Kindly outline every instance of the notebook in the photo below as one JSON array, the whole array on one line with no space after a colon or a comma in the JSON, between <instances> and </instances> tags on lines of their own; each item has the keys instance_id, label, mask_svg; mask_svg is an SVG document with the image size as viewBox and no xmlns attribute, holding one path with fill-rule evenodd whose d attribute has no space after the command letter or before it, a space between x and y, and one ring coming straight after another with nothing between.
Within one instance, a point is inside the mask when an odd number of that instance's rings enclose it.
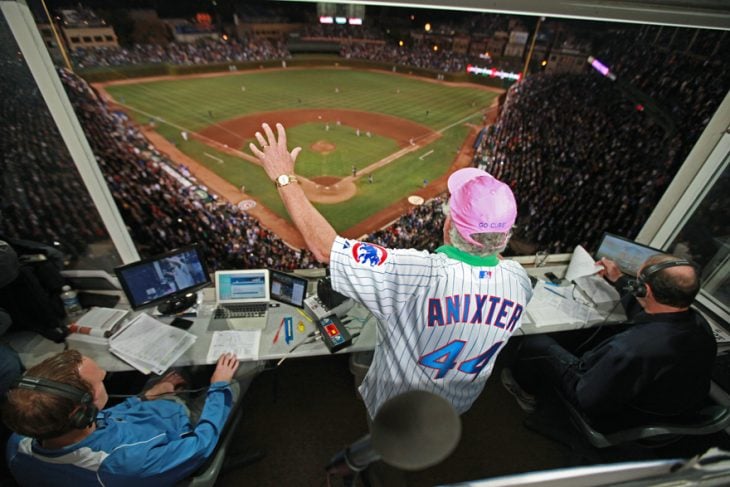
<instances>
[{"instance_id":1,"label":"notebook","mask_svg":"<svg viewBox=\"0 0 730 487\"><path fill-rule=\"evenodd\" d=\"M607 232L603 236L594 258L598 260L603 257L613 260L624 274L635 277L644 262L651 256L658 254L664 254L665 252L624 238Z\"/></svg>"},{"instance_id":2,"label":"notebook","mask_svg":"<svg viewBox=\"0 0 730 487\"><path fill-rule=\"evenodd\" d=\"M249 330L264 329L266 325L268 305L270 300L269 273L267 269L256 269L252 270L238 270L216 271L215 276L216 303L217 305L212 317L211 324L214 329L226 328L240 330Z\"/></svg>"}]
</instances>

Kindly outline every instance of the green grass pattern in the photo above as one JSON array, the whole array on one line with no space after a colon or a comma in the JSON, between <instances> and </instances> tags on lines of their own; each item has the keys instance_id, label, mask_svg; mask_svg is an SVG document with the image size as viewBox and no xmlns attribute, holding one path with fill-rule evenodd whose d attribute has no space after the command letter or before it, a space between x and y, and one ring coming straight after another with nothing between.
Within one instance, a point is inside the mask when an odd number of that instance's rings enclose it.
<instances>
[{"instance_id":1,"label":"green grass pattern","mask_svg":"<svg viewBox=\"0 0 730 487\"><path fill-rule=\"evenodd\" d=\"M463 122L481 123L481 109L490 104L496 93L468 87L457 87L381 72L344 69L291 69L245 72L231 76L158 81L106 87L110 94L118 101L139 111L133 115L138 122L145 123L152 117L157 118L159 132L184 152L238 187L245 185L247 191L276 213L288 218L275 189L260 167L214 150L195 141L183 142L179 130L198 131L216 122L249 114L300 108L337 108L380 113L407 119L444 132L439 140L376 171L373 184L368 184L366 176L358 181L359 195L343 203L317 206L338 231L345 230L421 187L424 179L434 180L447 170L468 132ZM331 125L329 133L324 131L324 124L309 123L288 129L290 146L301 145L304 149L297 164L296 172L308 177L328 175L341 177L350 175L352 165L362 168L398 150L396 142L383 136L355 137L353 127ZM337 150L328 155L321 155L308 149L317 139L335 143ZM240 134L240 148L246 150L254 134ZM204 154L206 153L224 161L220 163ZM432 150L431 154L419 161L420 156Z\"/></svg>"}]
</instances>

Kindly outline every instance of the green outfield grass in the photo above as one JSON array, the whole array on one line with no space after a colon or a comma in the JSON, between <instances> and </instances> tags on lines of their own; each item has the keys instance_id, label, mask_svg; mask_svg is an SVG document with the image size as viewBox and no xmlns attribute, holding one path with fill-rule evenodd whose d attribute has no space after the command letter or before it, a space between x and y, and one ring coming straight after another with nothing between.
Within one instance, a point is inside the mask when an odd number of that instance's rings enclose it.
<instances>
[{"instance_id":1,"label":"green outfield grass","mask_svg":"<svg viewBox=\"0 0 730 487\"><path fill-rule=\"evenodd\" d=\"M491 103L495 93L469 87L452 87L423 80L380 72L342 69L248 71L239 75L149 82L107 87L108 91L115 99L136 110L134 116L139 123L147 123L152 116L160 121L158 131L186 153L238 187L245 185L246 191L277 213L288 218L273 186L260 167L216 151L198 142L180 140L180 130L198 131L216 122L249 114L292 109L337 108L380 113L407 119L444 133L439 140L376 171L373 185L364 178L358 181L358 195L347 202L318 206L339 232L346 229L421 187L424 179L434 180L447 170L468 132L463 122L481 123L481 110ZM304 149L297 164L297 173L310 177L327 175L340 177L350 175L352 164L361 169L398 150L396 142L384 136L356 137L352 127L332 125L327 133L323 124L309 123L288 129L291 145L301 145ZM326 156L308 150L319 139L335 144L336 150ZM252 134L240 134L240 146L246 151ZM422 159L418 158L429 151L434 151Z\"/></svg>"},{"instance_id":2,"label":"green outfield grass","mask_svg":"<svg viewBox=\"0 0 730 487\"><path fill-rule=\"evenodd\" d=\"M352 165L360 169L399 150L397 143L392 139L375 135L366 138L364 130L359 137L355 135L355 128L345 125L338 126L331 124L329 131L325 131L324 124L311 123L300 125L287 129L287 137L292 147L300 146L304 149L299 156L297 163L297 172L307 177L313 177L326 175L340 177L351 176ZM325 141L335 145L335 150L328 154L321 154L308 149L312 143L317 141Z\"/></svg>"}]
</instances>

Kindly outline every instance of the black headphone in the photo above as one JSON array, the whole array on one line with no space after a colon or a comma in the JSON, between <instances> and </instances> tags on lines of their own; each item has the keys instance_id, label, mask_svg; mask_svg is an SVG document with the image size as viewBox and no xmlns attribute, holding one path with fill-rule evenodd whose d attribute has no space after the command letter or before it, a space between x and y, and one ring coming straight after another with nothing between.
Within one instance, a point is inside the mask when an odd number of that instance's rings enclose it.
<instances>
[{"instance_id":1,"label":"black headphone","mask_svg":"<svg viewBox=\"0 0 730 487\"><path fill-rule=\"evenodd\" d=\"M647 294L646 282L651 276L664 269L679 266L693 266L689 261L682 259L657 263L645 268L641 271L637 279L630 280L624 290L639 298L644 298Z\"/></svg>"},{"instance_id":2,"label":"black headphone","mask_svg":"<svg viewBox=\"0 0 730 487\"><path fill-rule=\"evenodd\" d=\"M69 417L69 427L76 429L84 429L93 423L98 413L98 408L94 405L92 395L88 392L63 383L43 378L31 376L23 376L15 381L11 386L11 389L23 389L46 393L70 399L78 405Z\"/></svg>"}]
</instances>

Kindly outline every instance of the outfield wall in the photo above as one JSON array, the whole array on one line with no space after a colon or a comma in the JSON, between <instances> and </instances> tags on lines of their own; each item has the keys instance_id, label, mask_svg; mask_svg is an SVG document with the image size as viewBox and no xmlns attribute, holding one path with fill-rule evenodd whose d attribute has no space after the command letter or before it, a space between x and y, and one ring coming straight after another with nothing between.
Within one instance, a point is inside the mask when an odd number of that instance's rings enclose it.
<instances>
[{"instance_id":1,"label":"outfield wall","mask_svg":"<svg viewBox=\"0 0 730 487\"><path fill-rule=\"evenodd\" d=\"M192 74L222 72L231 72L231 66L235 66L237 70L251 70L269 68L281 68L284 61L280 60L267 60L269 61L249 62L216 63L195 65L173 65L167 64L137 65L80 69L75 72L90 83L112 81L122 79L151 77L152 76L178 76ZM494 87L506 90L515 81L511 80L502 80L481 76L470 75L464 72L454 73L443 73L439 71L403 66L395 66L390 63L385 63L356 59L348 59L333 55L301 55L285 60L287 67L306 67L341 66L362 69L373 69L432 78L442 75L445 81L454 82L464 82Z\"/></svg>"}]
</instances>

